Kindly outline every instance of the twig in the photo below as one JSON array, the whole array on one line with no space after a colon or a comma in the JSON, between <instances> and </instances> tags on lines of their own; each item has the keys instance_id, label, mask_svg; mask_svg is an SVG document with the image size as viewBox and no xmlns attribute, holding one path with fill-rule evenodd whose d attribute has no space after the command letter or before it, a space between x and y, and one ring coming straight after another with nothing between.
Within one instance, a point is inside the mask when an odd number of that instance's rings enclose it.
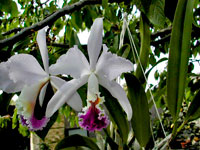
<instances>
[{"instance_id":1,"label":"twig","mask_svg":"<svg viewBox=\"0 0 200 150\"><path fill-rule=\"evenodd\" d=\"M25 28L18 33L11 37L3 40L0 40L0 48L2 48L8 45L13 44L17 42L22 38L27 36L37 31L50 24L51 24L57 20L57 19L66 14L68 14L80 9L81 8L87 5L98 4L102 3L101 2L101 0L83 0L78 2L77 2L71 5L68 5L59 10L55 12L51 15L43 20L29 27Z\"/></svg>"},{"instance_id":2,"label":"twig","mask_svg":"<svg viewBox=\"0 0 200 150\"><path fill-rule=\"evenodd\" d=\"M15 28L8 31L4 33L1 34L4 36L9 35L13 33L16 33L22 30L22 28L18 27L19 28Z\"/></svg>"},{"instance_id":3,"label":"twig","mask_svg":"<svg viewBox=\"0 0 200 150\"><path fill-rule=\"evenodd\" d=\"M158 36L162 37L166 35L166 34L170 34L172 29L172 26L171 26L167 28L165 28L157 32L151 34L151 39L154 39L158 37Z\"/></svg>"},{"instance_id":4,"label":"twig","mask_svg":"<svg viewBox=\"0 0 200 150\"><path fill-rule=\"evenodd\" d=\"M155 41L156 40L152 40L151 42L151 45L155 46L159 46L157 45L162 44L170 40L171 34L169 34L160 39Z\"/></svg>"}]
</instances>

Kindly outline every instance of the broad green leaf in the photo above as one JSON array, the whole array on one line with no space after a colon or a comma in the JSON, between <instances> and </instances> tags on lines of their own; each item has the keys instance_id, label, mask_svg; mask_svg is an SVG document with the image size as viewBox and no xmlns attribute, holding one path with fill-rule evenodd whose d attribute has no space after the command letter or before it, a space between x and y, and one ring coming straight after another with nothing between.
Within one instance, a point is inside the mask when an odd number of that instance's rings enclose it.
<instances>
[{"instance_id":1,"label":"broad green leaf","mask_svg":"<svg viewBox=\"0 0 200 150\"><path fill-rule=\"evenodd\" d=\"M75 45L76 45L80 46L81 44L78 37L76 32L73 30L72 30L71 34L70 38L71 37L69 42L69 46L72 47Z\"/></svg>"},{"instance_id":2,"label":"broad green leaf","mask_svg":"<svg viewBox=\"0 0 200 150\"><path fill-rule=\"evenodd\" d=\"M145 14L141 14L140 21L140 34L141 42L139 58L140 58L137 63L136 74L136 76L140 81L142 84L144 81L143 69L145 72L145 70L146 69L148 62L149 58L150 44L150 31L147 18L145 18L147 17L143 15ZM141 68L141 64L142 65L143 71Z\"/></svg>"},{"instance_id":3,"label":"broad green leaf","mask_svg":"<svg viewBox=\"0 0 200 150\"><path fill-rule=\"evenodd\" d=\"M77 134L73 135L67 137L62 140L56 145L55 150L58 150L66 148L73 147L84 146L89 148L93 150L100 150L98 146L96 144L91 138L82 136Z\"/></svg>"},{"instance_id":4,"label":"broad green leaf","mask_svg":"<svg viewBox=\"0 0 200 150\"><path fill-rule=\"evenodd\" d=\"M145 147L149 140L151 136L150 127L150 119L149 112L148 103L147 99L146 94L141 84L135 76L131 74L124 74L127 85L128 91L128 97L130 101L132 107L133 115L131 121L131 123L134 133L135 136L140 145L140 146Z\"/></svg>"},{"instance_id":5,"label":"broad green leaf","mask_svg":"<svg viewBox=\"0 0 200 150\"><path fill-rule=\"evenodd\" d=\"M173 24L172 35L170 40L170 44L169 59L168 64L167 85L167 102L168 108L175 122L180 110L181 106L184 95L185 87L185 80L187 73L188 64L190 49L190 43L192 27L192 12L194 1L195 0L179 0L175 14L175 16Z\"/></svg>"},{"instance_id":6,"label":"broad green leaf","mask_svg":"<svg viewBox=\"0 0 200 150\"><path fill-rule=\"evenodd\" d=\"M19 13L18 10L16 2L15 2L12 0L1 0L0 3L0 10L1 10L7 13L10 13L12 17L17 17L18 13Z\"/></svg>"},{"instance_id":7,"label":"broad green leaf","mask_svg":"<svg viewBox=\"0 0 200 150\"><path fill-rule=\"evenodd\" d=\"M200 116L200 89L195 96L193 100L190 105L186 114L186 117L185 118L186 122L191 121L192 121L199 118Z\"/></svg>"},{"instance_id":8,"label":"broad green leaf","mask_svg":"<svg viewBox=\"0 0 200 150\"><path fill-rule=\"evenodd\" d=\"M164 12L165 0L152 0L152 2L149 9L148 16L148 17L150 21L151 22L155 25L161 27L163 27L165 22L165 16Z\"/></svg>"},{"instance_id":9,"label":"broad green leaf","mask_svg":"<svg viewBox=\"0 0 200 150\"><path fill-rule=\"evenodd\" d=\"M129 127L128 122L126 118L126 115L118 101L113 97L111 95L107 90L102 87L103 88L102 93L103 96L105 96L105 101L104 103L109 112L110 115L109 115L114 122L117 126L119 130L119 133L121 137L124 144L127 142L128 135L129 131Z\"/></svg>"},{"instance_id":10,"label":"broad green leaf","mask_svg":"<svg viewBox=\"0 0 200 150\"><path fill-rule=\"evenodd\" d=\"M138 10L139 8L141 12L142 10L143 13L147 13L149 10L150 5L152 0L133 0L133 3L137 6Z\"/></svg>"},{"instance_id":11,"label":"broad green leaf","mask_svg":"<svg viewBox=\"0 0 200 150\"><path fill-rule=\"evenodd\" d=\"M82 21L83 23L82 18L80 11L77 11L75 12L71 15L72 19L71 18L72 24L77 31L79 31L80 28L81 30L82 26Z\"/></svg>"},{"instance_id":12,"label":"broad green leaf","mask_svg":"<svg viewBox=\"0 0 200 150\"><path fill-rule=\"evenodd\" d=\"M108 4L108 0L102 0L102 6L105 8L107 8Z\"/></svg>"},{"instance_id":13,"label":"broad green leaf","mask_svg":"<svg viewBox=\"0 0 200 150\"><path fill-rule=\"evenodd\" d=\"M11 9L10 12L12 17L17 17L19 13L18 10L16 2L13 1L9 4L11 5Z\"/></svg>"}]
</instances>

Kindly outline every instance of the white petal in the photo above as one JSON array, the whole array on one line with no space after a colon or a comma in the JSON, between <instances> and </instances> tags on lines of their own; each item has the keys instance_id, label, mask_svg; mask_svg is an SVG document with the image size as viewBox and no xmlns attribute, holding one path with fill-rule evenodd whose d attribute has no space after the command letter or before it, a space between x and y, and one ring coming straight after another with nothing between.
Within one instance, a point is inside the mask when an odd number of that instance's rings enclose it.
<instances>
[{"instance_id":1,"label":"white petal","mask_svg":"<svg viewBox=\"0 0 200 150\"><path fill-rule=\"evenodd\" d=\"M57 90L65 83L66 83L66 81L58 77L54 76L50 76L50 81L52 86Z\"/></svg>"},{"instance_id":2,"label":"white petal","mask_svg":"<svg viewBox=\"0 0 200 150\"><path fill-rule=\"evenodd\" d=\"M90 77L89 75L88 84L87 99L90 100L95 101L97 98L98 93L99 95L99 89L98 80L95 74L93 73L91 73Z\"/></svg>"},{"instance_id":3,"label":"white petal","mask_svg":"<svg viewBox=\"0 0 200 150\"><path fill-rule=\"evenodd\" d=\"M53 75L63 74L70 75L74 78L79 78L84 75L89 73L89 64L86 58L82 52L75 46L74 48L69 49L67 53L61 56L60 57L57 61L56 64L51 65L50 68L50 73Z\"/></svg>"},{"instance_id":4,"label":"white petal","mask_svg":"<svg viewBox=\"0 0 200 150\"><path fill-rule=\"evenodd\" d=\"M49 28L47 26L42 29L38 31L37 38L36 37L37 41L40 51L42 58L43 63L45 71L49 74L49 67L48 52L46 42L46 33L45 29Z\"/></svg>"},{"instance_id":5,"label":"white petal","mask_svg":"<svg viewBox=\"0 0 200 150\"><path fill-rule=\"evenodd\" d=\"M18 111L18 115L19 114L23 115L27 119L32 116L36 102L40 89L44 86L45 82L44 81L40 81L42 82L39 82L30 86L25 86L22 91L19 97L16 102L16 106Z\"/></svg>"},{"instance_id":6,"label":"white petal","mask_svg":"<svg viewBox=\"0 0 200 150\"><path fill-rule=\"evenodd\" d=\"M88 51L90 63L90 68L93 72L95 69L95 68L98 57L99 56L102 45L103 28L103 18L96 18L91 28L90 37L89 35L88 44Z\"/></svg>"},{"instance_id":7,"label":"white petal","mask_svg":"<svg viewBox=\"0 0 200 150\"><path fill-rule=\"evenodd\" d=\"M63 85L55 94L51 99L48 104L47 107L46 111L46 115L47 117L51 117L63 104L68 102L75 93L78 88L79 88L86 83L88 79L88 75L84 76L78 79L75 79L71 80ZM74 104L77 105L81 105L75 101Z\"/></svg>"},{"instance_id":8,"label":"white petal","mask_svg":"<svg viewBox=\"0 0 200 150\"><path fill-rule=\"evenodd\" d=\"M73 109L77 111L81 111L82 107L82 101L78 93L76 91L75 93L67 102L67 104L73 108ZM66 81L62 79L55 76L51 76L50 79L52 86L57 89L61 88L61 87L65 82L66 84Z\"/></svg>"},{"instance_id":9,"label":"white petal","mask_svg":"<svg viewBox=\"0 0 200 150\"><path fill-rule=\"evenodd\" d=\"M22 89L24 85L19 83L14 83L13 80L12 81L9 77L9 71L7 65L9 63L5 62L1 62L3 63L0 63L0 89L8 93L12 93L21 91L21 89Z\"/></svg>"},{"instance_id":10,"label":"white petal","mask_svg":"<svg viewBox=\"0 0 200 150\"><path fill-rule=\"evenodd\" d=\"M37 61L32 55L26 54L19 54L11 57L8 61L9 74L11 79L18 84L23 84L23 85L27 84L28 85L33 84L40 81L41 80L45 79L43 78L48 78L48 74L43 70Z\"/></svg>"},{"instance_id":11,"label":"white petal","mask_svg":"<svg viewBox=\"0 0 200 150\"><path fill-rule=\"evenodd\" d=\"M124 72L132 71L133 69L133 64L128 60L124 58L120 57L115 54L110 53L112 52L107 52L107 50L104 50L99 59L96 66L96 73L100 76L102 76L108 78L110 81L114 79L120 75ZM107 49L106 47L105 49Z\"/></svg>"},{"instance_id":12,"label":"white petal","mask_svg":"<svg viewBox=\"0 0 200 150\"><path fill-rule=\"evenodd\" d=\"M74 95L72 95L72 96L67 102L67 104L71 107L76 111L81 111L82 109L82 101L80 96L76 91Z\"/></svg>"},{"instance_id":13,"label":"white petal","mask_svg":"<svg viewBox=\"0 0 200 150\"><path fill-rule=\"evenodd\" d=\"M46 92L47 87L49 83L48 81L42 88L39 95L39 103L41 107L42 107L44 99Z\"/></svg>"},{"instance_id":14,"label":"white petal","mask_svg":"<svg viewBox=\"0 0 200 150\"><path fill-rule=\"evenodd\" d=\"M122 87L117 83L115 81L111 81L103 77L99 77L98 80L99 78L99 84L106 88L111 94L111 95L117 99L122 107L125 111L127 115L129 121L132 117L132 109L126 94Z\"/></svg>"}]
</instances>

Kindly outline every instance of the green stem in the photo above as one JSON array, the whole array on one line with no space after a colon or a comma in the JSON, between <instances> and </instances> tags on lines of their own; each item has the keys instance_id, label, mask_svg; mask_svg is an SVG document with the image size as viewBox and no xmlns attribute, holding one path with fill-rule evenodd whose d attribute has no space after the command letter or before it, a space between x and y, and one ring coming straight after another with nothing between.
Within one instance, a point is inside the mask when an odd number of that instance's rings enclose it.
<instances>
[{"instance_id":1,"label":"green stem","mask_svg":"<svg viewBox=\"0 0 200 150\"><path fill-rule=\"evenodd\" d=\"M187 122L188 121L184 121L181 125L182 126L179 126L178 130L177 128L177 133L179 133L185 125Z\"/></svg>"},{"instance_id":2,"label":"green stem","mask_svg":"<svg viewBox=\"0 0 200 150\"><path fill-rule=\"evenodd\" d=\"M187 120L186 120L178 127L177 128L178 123L177 125L177 121L175 122L174 127L172 133L172 140L175 139L175 138L179 132L180 132L187 122Z\"/></svg>"}]
</instances>

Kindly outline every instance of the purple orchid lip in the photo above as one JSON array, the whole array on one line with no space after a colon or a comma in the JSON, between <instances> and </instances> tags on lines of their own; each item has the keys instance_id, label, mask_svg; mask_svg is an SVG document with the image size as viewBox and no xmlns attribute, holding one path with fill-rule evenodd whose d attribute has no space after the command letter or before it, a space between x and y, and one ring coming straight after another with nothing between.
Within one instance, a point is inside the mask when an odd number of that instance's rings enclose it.
<instances>
[{"instance_id":1,"label":"purple orchid lip","mask_svg":"<svg viewBox=\"0 0 200 150\"><path fill-rule=\"evenodd\" d=\"M41 120L39 120L33 115L30 119L31 126L32 130L42 130L44 126L45 127L46 126L49 120L50 119L44 116Z\"/></svg>"},{"instance_id":2,"label":"purple orchid lip","mask_svg":"<svg viewBox=\"0 0 200 150\"><path fill-rule=\"evenodd\" d=\"M80 127L81 127L92 132L96 130L98 131L102 130L102 129L107 127L109 123L108 117L101 109L97 107L100 101L100 100L98 97L97 100L94 102L90 101L91 105L88 109L87 109L85 114L79 114L79 123Z\"/></svg>"},{"instance_id":3,"label":"purple orchid lip","mask_svg":"<svg viewBox=\"0 0 200 150\"><path fill-rule=\"evenodd\" d=\"M49 120L50 119L44 116L41 120L38 120L35 116L31 116L29 119L25 119L24 116L20 115L21 123L23 126L27 126L29 129L29 130L33 131L42 130L47 124Z\"/></svg>"}]
</instances>

